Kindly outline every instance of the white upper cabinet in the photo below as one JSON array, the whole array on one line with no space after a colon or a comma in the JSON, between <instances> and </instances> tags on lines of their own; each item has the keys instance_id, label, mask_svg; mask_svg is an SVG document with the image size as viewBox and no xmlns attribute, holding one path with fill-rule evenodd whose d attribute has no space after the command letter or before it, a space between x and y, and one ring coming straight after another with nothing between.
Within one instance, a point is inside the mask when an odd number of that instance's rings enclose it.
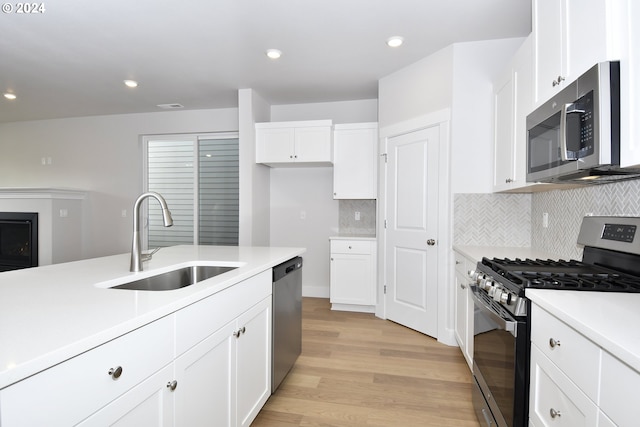
<instances>
[{"instance_id":1,"label":"white upper cabinet","mask_svg":"<svg viewBox=\"0 0 640 427\"><path fill-rule=\"evenodd\" d=\"M594 65L599 62L616 59L619 53L619 40L616 13L618 0L609 1L605 0L533 0L533 21L535 85L534 100L536 106L546 101L553 95Z\"/></svg>"},{"instance_id":2,"label":"white upper cabinet","mask_svg":"<svg viewBox=\"0 0 640 427\"><path fill-rule=\"evenodd\" d=\"M284 122L256 123L256 163L262 163L273 167L282 166L330 166L333 162L332 127L332 120L318 120L316 121Z\"/></svg>"},{"instance_id":3,"label":"white upper cabinet","mask_svg":"<svg viewBox=\"0 0 640 427\"><path fill-rule=\"evenodd\" d=\"M358 123L356 124L348 124L334 125L334 199L377 199L377 163L378 123Z\"/></svg>"},{"instance_id":4,"label":"white upper cabinet","mask_svg":"<svg viewBox=\"0 0 640 427\"><path fill-rule=\"evenodd\" d=\"M533 107L532 94L533 79L532 72L532 39L530 35L523 43L508 66L494 83L494 111L495 115L494 132L494 171L493 192L520 190L530 186L526 181L526 117L531 111Z\"/></svg>"}]
</instances>

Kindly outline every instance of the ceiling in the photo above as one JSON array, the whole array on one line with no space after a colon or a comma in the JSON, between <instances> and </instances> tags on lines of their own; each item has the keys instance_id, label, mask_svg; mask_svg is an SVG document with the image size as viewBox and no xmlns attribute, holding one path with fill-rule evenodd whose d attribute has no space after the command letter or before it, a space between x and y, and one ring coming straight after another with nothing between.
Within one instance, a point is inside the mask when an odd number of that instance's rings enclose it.
<instances>
[{"instance_id":1,"label":"ceiling","mask_svg":"<svg viewBox=\"0 0 640 427\"><path fill-rule=\"evenodd\" d=\"M237 107L238 89L252 88L272 105L366 99L377 99L377 80L455 42L527 36L531 29L531 0L167 0L59 0L44 2L45 12L34 14L0 13L0 93L14 93L18 98L12 101L0 96L0 122L96 115L162 111L157 104L179 103L188 109ZM395 34L404 37L405 43L400 48L390 48L384 42ZM263 53L269 48L276 48L284 52L280 60L271 60ZM139 87L130 90L122 83L126 78L138 81Z\"/></svg>"}]
</instances>

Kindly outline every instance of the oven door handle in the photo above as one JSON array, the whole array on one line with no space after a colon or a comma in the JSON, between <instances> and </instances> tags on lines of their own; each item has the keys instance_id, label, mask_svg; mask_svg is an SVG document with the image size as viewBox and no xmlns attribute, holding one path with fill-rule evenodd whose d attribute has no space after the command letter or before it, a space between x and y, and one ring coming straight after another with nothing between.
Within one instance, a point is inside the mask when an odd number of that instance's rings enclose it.
<instances>
[{"instance_id":1,"label":"oven door handle","mask_svg":"<svg viewBox=\"0 0 640 427\"><path fill-rule=\"evenodd\" d=\"M510 321L505 319L501 316L483 301L476 295L476 286L471 286L472 290L471 295L473 299L475 304L481 311L489 316L493 321L499 325L501 329L511 333L515 337L517 337L517 321Z\"/></svg>"}]
</instances>

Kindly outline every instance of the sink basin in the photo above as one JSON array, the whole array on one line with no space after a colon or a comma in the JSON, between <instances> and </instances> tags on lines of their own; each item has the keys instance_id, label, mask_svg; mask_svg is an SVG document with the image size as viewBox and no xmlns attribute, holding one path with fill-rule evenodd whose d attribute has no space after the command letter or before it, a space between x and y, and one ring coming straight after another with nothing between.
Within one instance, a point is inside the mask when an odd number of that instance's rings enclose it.
<instances>
[{"instance_id":1,"label":"sink basin","mask_svg":"<svg viewBox=\"0 0 640 427\"><path fill-rule=\"evenodd\" d=\"M182 268L153 276L111 287L111 289L143 290L150 291L158 291L173 290L185 287L235 269L238 267L218 266L209 266L197 265Z\"/></svg>"}]
</instances>

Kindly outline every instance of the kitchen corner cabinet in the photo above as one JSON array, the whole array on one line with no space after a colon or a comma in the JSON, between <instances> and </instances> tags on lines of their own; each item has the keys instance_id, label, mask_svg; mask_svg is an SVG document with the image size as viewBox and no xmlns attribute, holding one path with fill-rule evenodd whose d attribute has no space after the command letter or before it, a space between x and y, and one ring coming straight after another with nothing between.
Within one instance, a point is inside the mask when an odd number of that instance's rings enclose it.
<instances>
[{"instance_id":1,"label":"kitchen corner cabinet","mask_svg":"<svg viewBox=\"0 0 640 427\"><path fill-rule=\"evenodd\" d=\"M333 199L377 199L377 164L378 142L378 123L357 123L355 124L338 124L334 126L334 166L333 170L334 186Z\"/></svg>"},{"instance_id":2,"label":"kitchen corner cabinet","mask_svg":"<svg viewBox=\"0 0 640 427\"><path fill-rule=\"evenodd\" d=\"M468 258L457 252L454 252L455 266L454 282L455 290L454 298L455 302L454 334L460 348L471 370L473 363L474 305L470 293L468 271L475 269L476 262Z\"/></svg>"},{"instance_id":3,"label":"kitchen corner cabinet","mask_svg":"<svg viewBox=\"0 0 640 427\"><path fill-rule=\"evenodd\" d=\"M330 243L331 250L330 259L330 301L332 305L332 310L371 312L375 312L376 296L376 239L353 239L331 238Z\"/></svg>"},{"instance_id":4,"label":"kitchen corner cabinet","mask_svg":"<svg viewBox=\"0 0 640 427\"><path fill-rule=\"evenodd\" d=\"M270 395L271 273L270 269L229 288L17 383L0 390L0 426L7 427L28 425L65 426L71 425L92 426L116 425L123 426L161 426L188 425L249 426Z\"/></svg>"},{"instance_id":5,"label":"kitchen corner cabinet","mask_svg":"<svg viewBox=\"0 0 640 427\"><path fill-rule=\"evenodd\" d=\"M538 105L544 102L598 62L615 59L618 54L618 32L623 26L616 16L618 0L611 1L603 0L533 0L533 24L532 33L534 40L535 64L535 104Z\"/></svg>"},{"instance_id":6,"label":"kitchen corner cabinet","mask_svg":"<svg viewBox=\"0 0 640 427\"><path fill-rule=\"evenodd\" d=\"M317 120L313 121L255 123L256 135L256 163L261 163L272 167L295 166L331 166L333 163L332 120Z\"/></svg>"},{"instance_id":7,"label":"kitchen corner cabinet","mask_svg":"<svg viewBox=\"0 0 640 427\"><path fill-rule=\"evenodd\" d=\"M636 404L635 397L640 386L640 372L636 371L536 304L532 304L530 398L530 421L538 427L561 425L603 427L636 425L640 415L640 407Z\"/></svg>"},{"instance_id":8,"label":"kitchen corner cabinet","mask_svg":"<svg viewBox=\"0 0 640 427\"><path fill-rule=\"evenodd\" d=\"M494 175L493 192L510 191L522 189L531 185L526 182L526 116L532 111L532 88L533 84L531 71L532 63L532 38L528 37L523 43L508 66L494 83Z\"/></svg>"}]
</instances>

